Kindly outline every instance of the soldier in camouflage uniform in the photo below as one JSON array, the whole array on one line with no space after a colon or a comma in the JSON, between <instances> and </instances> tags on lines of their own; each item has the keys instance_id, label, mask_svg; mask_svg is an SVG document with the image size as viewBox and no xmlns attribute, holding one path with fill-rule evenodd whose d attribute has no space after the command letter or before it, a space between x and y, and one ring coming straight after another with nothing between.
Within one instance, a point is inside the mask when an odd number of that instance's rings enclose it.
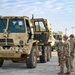
<instances>
[{"instance_id":1,"label":"soldier in camouflage uniform","mask_svg":"<svg viewBox=\"0 0 75 75\"><path fill-rule=\"evenodd\" d=\"M57 57L59 57L58 61L59 59L60 68L60 72L57 73L59 74L63 74L64 72L64 63L62 59L63 59L63 46L62 37L60 37L59 40L58 44L57 44L59 56Z\"/></svg>"},{"instance_id":2,"label":"soldier in camouflage uniform","mask_svg":"<svg viewBox=\"0 0 75 75\"><path fill-rule=\"evenodd\" d=\"M63 36L64 43L63 48L63 55L64 53L63 59L64 59L67 70L68 71L64 74L70 74L70 44L68 40L68 38L65 34L65 36Z\"/></svg>"},{"instance_id":3,"label":"soldier in camouflage uniform","mask_svg":"<svg viewBox=\"0 0 75 75\"><path fill-rule=\"evenodd\" d=\"M70 41L69 39L70 44L70 48L71 52L70 57L70 64L71 70L70 68L71 72L75 71L73 70L73 66L74 54L75 46L74 35L72 33L70 36Z\"/></svg>"},{"instance_id":4,"label":"soldier in camouflage uniform","mask_svg":"<svg viewBox=\"0 0 75 75\"><path fill-rule=\"evenodd\" d=\"M60 46L60 42L62 42L62 37L59 37L59 41L55 43L54 47L55 49L56 51L57 49L58 61L58 66L60 66L60 57L61 59L60 55L60 51L59 46L60 48L59 44Z\"/></svg>"},{"instance_id":5,"label":"soldier in camouflage uniform","mask_svg":"<svg viewBox=\"0 0 75 75\"><path fill-rule=\"evenodd\" d=\"M58 66L60 66L60 57L59 52L60 52L58 48L58 44L60 42L58 42L56 43L55 44L55 50L57 50L58 60Z\"/></svg>"}]
</instances>

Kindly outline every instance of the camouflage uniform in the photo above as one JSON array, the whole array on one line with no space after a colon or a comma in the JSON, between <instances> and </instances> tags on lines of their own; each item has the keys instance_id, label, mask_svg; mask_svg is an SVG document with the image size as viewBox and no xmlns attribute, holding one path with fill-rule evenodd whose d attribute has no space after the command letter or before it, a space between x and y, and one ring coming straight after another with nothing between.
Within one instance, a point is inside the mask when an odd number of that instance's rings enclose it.
<instances>
[{"instance_id":1,"label":"camouflage uniform","mask_svg":"<svg viewBox=\"0 0 75 75\"><path fill-rule=\"evenodd\" d=\"M71 69L73 69L73 65L74 55L75 43L74 39L73 38L69 40L70 44L70 51L71 49L70 58L70 65Z\"/></svg>"},{"instance_id":2,"label":"camouflage uniform","mask_svg":"<svg viewBox=\"0 0 75 75\"><path fill-rule=\"evenodd\" d=\"M60 66L60 57L59 52L60 52L58 48L59 44L59 42L57 42L56 44L55 42L54 48L55 46L55 50L57 50L58 59L58 63Z\"/></svg>"},{"instance_id":3,"label":"camouflage uniform","mask_svg":"<svg viewBox=\"0 0 75 75\"><path fill-rule=\"evenodd\" d=\"M58 58L58 63L60 67L60 59L59 48L57 52Z\"/></svg>"},{"instance_id":4,"label":"camouflage uniform","mask_svg":"<svg viewBox=\"0 0 75 75\"><path fill-rule=\"evenodd\" d=\"M59 60L60 68L60 72L64 72L64 63L62 59L63 59L63 44L62 40L59 40L58 44L58 48L59 58L58 56Z\"/></svg>"},{"instance_id":5,"label":"camouflage uniform","mask_svg":"<svg viewBox=\"0 0 75 75\"><path fill-rule=\"evenodd\" d=\"M64 43L63 47L63 51L64 57L63 58L65 62L65 64L67 68L67 73L70 73L70 45L69 41L66 40Z\"/></svg>"}]
</instances>

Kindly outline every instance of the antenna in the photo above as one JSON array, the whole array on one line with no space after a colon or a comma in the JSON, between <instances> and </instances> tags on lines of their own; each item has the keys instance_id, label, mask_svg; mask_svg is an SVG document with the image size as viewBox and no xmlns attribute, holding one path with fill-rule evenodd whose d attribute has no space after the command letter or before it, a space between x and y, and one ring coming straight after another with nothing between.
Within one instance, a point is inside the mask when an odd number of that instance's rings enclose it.
<instances>
[{"instance_id":1,"label":"antenna","mask_svg":"<svg viewBox=\"0 0 75 75\"><path fill-rule=\"evenodd\" d=\"M32 13L32 19L34 19L34 15Z\"/></svg>"}]
</instances>

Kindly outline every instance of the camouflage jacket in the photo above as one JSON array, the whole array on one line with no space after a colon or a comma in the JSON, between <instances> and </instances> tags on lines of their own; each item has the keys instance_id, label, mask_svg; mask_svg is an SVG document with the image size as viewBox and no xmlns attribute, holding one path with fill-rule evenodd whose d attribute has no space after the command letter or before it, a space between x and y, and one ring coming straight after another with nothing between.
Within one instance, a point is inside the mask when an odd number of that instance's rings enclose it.
<instances>
[{"instance_id":1,"label":"camouflage jacket","mask_svg":"<svg viewBox=\"0 0 75 75\"><path fill-rule=\"evenodd\" d=\"M74 51L75 53L74 49L75 51L75 40L74 39L70 39L72 40L69 40L70 44L71 55L74 56Z\"/></svg>"},{"instance_id":2,"label":"camouflage jacket","mask_svg":"<svg viewBox=\"0 0 75 75\"><path fill-rule=\"evenodd\" d=\"M58 41L60 42L56 43L56 46L58 50L57 51L62 53L63 51L63 42L62 41Z\"/></svg>"},{"instance_id":3,"label":"camouflage jacket","mask_svg":"<svg viewBox=\"0 0 75 75\"><path fill-rule=\"evenodd\" d=\"M70 57L70 45L69 41L65 41L63 45L63 50L64 56L69 57Z\"/></svg>"}]
</instances>

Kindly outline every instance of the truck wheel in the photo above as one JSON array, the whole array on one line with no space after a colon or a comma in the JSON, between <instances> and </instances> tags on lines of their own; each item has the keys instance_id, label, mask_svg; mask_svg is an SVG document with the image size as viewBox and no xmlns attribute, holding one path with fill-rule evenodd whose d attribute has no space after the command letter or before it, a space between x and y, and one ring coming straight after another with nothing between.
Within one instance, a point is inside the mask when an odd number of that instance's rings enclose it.
<instances>
[{"instance_id":1,"label":"truck wheel","mask_svg":"<svg viewBox=\"0 0 75 75\"><path fill-rule=\"evenodd\" d=\"M13 63L18 63L20 61L16 61L12 60Z\"/></svg>"},{"instance_id":2,"label":"truck wheel","mask_svg":"<svg viewBox=\"0 0 75 75\"><path fill-rule=\"evenodd\" d=\"M0 59L0 67L2 67L4 60Z\"/></svg>"},{"instance_id":3,"label":"truck wheel","mask_svg":"<svg viewBox=\"0 0 75 75\"><path fill-rule=\"evenodd\" d=\"M49 47L47 47L47 61L50 61L51 55L51 48Z\"/></svg>"},{"instance_id":4,"label":"truck wheel","mask_svg":"<svg viewBox=\"0 0 75 75\"><path fill-rule=\"evenodd\" d=\"M27 57L26 64L29 69L30 68L35 68L37 64L37 59L36 50L34 49L32 49L30 54L29 57L28 59Z\"/></svg>"},{"instance_id":5,"label":"truck wheel","mask_svg":"<svg viewBox=\"0 0 75 75\"><path fill-rule=\"evenodd\" d=\"M47 50L47 61L50 61L50 52L51 51Z\"/></svg>"},{"instance_id":6,"label":"truck wheel","mask_svg":"<svg viewBox=\"0 0 75 75\"><path fill-rule=\"evenodd\" d=\"M46 63L47 61L47 50L44 49L42 52L42 56L40 56L40 62L42 63Z\"/></svg>"}]
</instances>

